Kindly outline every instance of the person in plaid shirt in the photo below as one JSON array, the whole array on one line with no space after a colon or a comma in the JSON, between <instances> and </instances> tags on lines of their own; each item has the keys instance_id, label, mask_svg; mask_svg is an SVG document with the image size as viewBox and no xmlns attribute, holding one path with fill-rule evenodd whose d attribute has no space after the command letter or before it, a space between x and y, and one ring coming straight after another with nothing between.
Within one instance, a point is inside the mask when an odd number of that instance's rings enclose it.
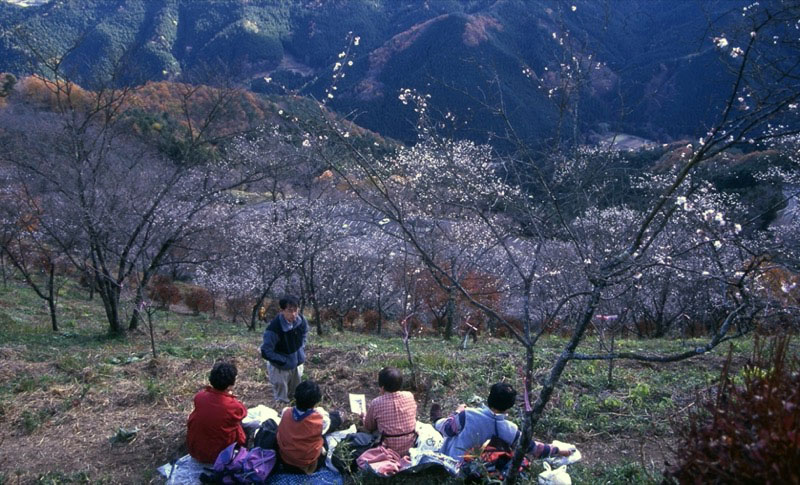
<instances>
[{"instance_id":1,"label":"person in plaid shirt","mask_svg":"<svg viewBox=\"0 0 800 485\"><path fill-rule=\"evenodd\" d=\"M413 447L416 440L416 416L417 406L413 394L407 391L400 391L402 384L402 374L397 368L387 367L379 372L378 381L381 391L381 395L370 402L363 420L365 429L371 432L376 430L380 432L382 445L395 451L401 456L407 455L409 448Z\"/></svg>"}]
</instances>

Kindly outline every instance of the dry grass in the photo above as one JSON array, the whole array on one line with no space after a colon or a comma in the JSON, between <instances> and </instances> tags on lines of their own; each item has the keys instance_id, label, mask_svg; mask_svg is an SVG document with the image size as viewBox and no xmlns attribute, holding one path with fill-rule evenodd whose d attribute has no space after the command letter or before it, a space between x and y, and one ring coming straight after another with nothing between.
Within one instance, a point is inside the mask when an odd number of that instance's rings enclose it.
<instances>
[{"instance_id":1,"label":"dry grass","mask_svg":"<svg viewBox=\"0 0 800 485\"><path fill-rule=\"evenodd\" d=\"M240 371L235 392L247 407L263 404L276 408L258 350L262 336L221 320L170 313L156 314L158 358L149 354L149 335L136 332L123 339L107 339L97 305L78 293L65 296L62 310L65 334L49 333L47 314L24 288L10 286L0 291L0 484L51 483L103 483L124 484L163 483L155 468L185 454L185 422L192 408L192 396L206 384L207 374L217 357L234 358ZM537 430L537 438L576 442L585 457L581 476L599 479L592 466L620 466L638 473L643 468L658 473L671 446L668 417L681 414L694 401L695 389L707 387L718 373L719 355L657 369L635 364L618 364L614 389L605 389L605 368L600 364L571 364L546 416ZM448 409L477 395L483 396L489 384L502 378L514 380L522 358L508 340L485 340L465 353L457 350L458 343L422 337L412 342L420 378L415 390L421 419L427 421L427 410L433 399ZM305 375L321 383L326 408L347 409L348 392L365 392L369 398L377 396L376 373L384 364L408 368L400 340L349 333L318 337L311 332ZM536 355L545 370L560 341L556 337ZM121 428L139 430L129 443L113 443L110 439ZM676 342L636 342L632 345L681 345ZM649 383L647 392L639 385Z\"/></svg>"}]
</instances>

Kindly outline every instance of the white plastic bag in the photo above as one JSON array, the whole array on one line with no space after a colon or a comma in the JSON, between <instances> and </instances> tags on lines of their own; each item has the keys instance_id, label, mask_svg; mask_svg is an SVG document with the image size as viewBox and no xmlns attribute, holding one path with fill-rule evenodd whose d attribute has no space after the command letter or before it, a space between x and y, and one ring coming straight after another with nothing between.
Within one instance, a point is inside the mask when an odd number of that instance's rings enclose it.
<instances>
[{"instance_id":1,"label":"white plastic bag","mask_svg":"<svg viewBox=\"0 0 800 485\"><path fill-rule=\"evenodd\" d=\"M548 457L546 460L551 466L556 467L573 464L581 460L582 457L580 452L574 445L554 440L551 445L559 448L559 450L572 450L572 453L568 457L560 456Z\"/></svg>"},{"instance_id":2,"label":"white plastic bag","mask_svg":"<svg viewBox=\"0 0 800 485\"><path fill-rule=\"evenodd\" d=\"M417 439L414 447L419 451L427 451L438 452L442 445L444 440L441 434L432 426L430 424L417 421L415 429L417 435Z\"/></svg>"},{"instance_id":3,"label":"white plastic bag","mask_svg":"<svg viewBox=\"0 0 800 485\"><path fill-rule=\"evenodd\" d=\"M571 485L572 483L571 479L566 470L566 465L563 465L555 469L551 468L550 464L546 462L543 463L545 470L538 475L538 485Z\"/></svg>"},{"instance_id":4,"label":"white plastic bag","mask_svg":"<svg viewBox=\"0 0 800 485\"><path fill-rule=\"evenodd\" d=\"M280 423L280 417L277 411L264 405L259 405L255 407L248 409L246 417L242 421L242 426L246 428L257 428L265 421L272 418L276 423Z\"/></svg>"}]
</instances>

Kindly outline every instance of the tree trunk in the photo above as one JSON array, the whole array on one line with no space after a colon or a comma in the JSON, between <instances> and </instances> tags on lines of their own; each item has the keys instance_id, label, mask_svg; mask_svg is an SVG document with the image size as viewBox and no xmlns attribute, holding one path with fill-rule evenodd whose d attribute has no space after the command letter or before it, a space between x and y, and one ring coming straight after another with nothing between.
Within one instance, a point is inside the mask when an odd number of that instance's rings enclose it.
<instances>
[{"instance_id":1,"label":"tree trunk","mask_svg":"<svg viewBox=\"0 0 800 485\"><path fill-rule=\"evenodd\" d=\"M128 327L128 331L134 331L138 329L138 325L140 320L140 312L139 310L144 299L143 290L144 286L146 283L143 277L143 282L138 286L134 300L132 315Z\"/></svg>"},{"instance_id":2,"label":"tree trunk","mask_svg":"<svg viewBox=\"0 0 800 485\"><path fill-rule=\"evenodd\" d=\"M530 406L534 358L533 346L526 346L526 353L525 378L523 383L524 401L523 423L521 429L521 435L516 448L510 469L505 481L506 484L512 484L516 483L519 467L532 442L533 428L534 424L533 417L533 412Z\"/></svg>"},{"instance_id":3,"label":"tree trunk","mask_svg":"<svg viewBox=\"0 0 800 485\"><path fill-rule=\"evenodd\" d=\"M455 316L455 289L451 286L448 290L448 297L445 315L445 329L444 336L445 340L450 340L452 336L453 332Z\"/></svg>"},{"instance_id":4,"label":"tree trunk","mask_svg":"<svg viewBox=\"0 0 800 485\"><path fill-rule=\"evenodd\" d=\"M608 365L607 386L608 390L613 388L613 379L614 359L609 359ZM615 335L612 331L611 338L610 352L614 354L615 348Z\"/></svg>"},{"instance_id":5,"label":"tree trunk","mask_svg":"<svg viewBox=\"0 0 800 485\"><path fill-rule=\"evenodd\" d=\"M381 300L382 294L382 284L378 284L377 297L376 305L378 313L378 318L377 327L376 331L377 335L381 335L382 329L382 316L383 316ZM382 281L379 282L382 283Z\"/></svg>"},{"instance_id":6,"label":"tree trunk","mask_svg":"<svg viewBox=\"0 0 800 485\"><path fill-rule=\"evenodd\" d=\"M656 305L655 331L654 338L663 338L665 335L668 328L665 322L665 314L669 290L669 285L665 284L660 292L658 301Z\"/></svg>"},{"instance_id":7,"label":"tree trunk","mask_svg":"<svg viewBox=\"0 0 800 485\"><path fill-rule=\"evenodd\" d=\"M2 272L3 286L6 287L7 285L7 278L5 260L4 254L1 250L0 253L0 271Z\"/></svg>"},{"instance_id":8,"label":"tree trunk","mask_svg":"<svg viewBox=\"0 0 800 485\"><path fill-rule=\"evenodd\" d=\"M519 445L515 451L509 473L505 480L505 484L515 484L518 478L518 469L530 443L533 429L540 419L567 364L572 357L594 315L600 300L601 288L598 284L592 290L590 299L576 326L574 333L556 361L545 381L539 394L530 412L526 411ZM533 370L532 346L526 346L526 376L532 376ZM526 386L530 386L529 378Z\"/></svg>"},{"instance_id":9,"label":"tree trunk","mask_svg":"<svg viewBox=\"0 0 800 485\"><path fill-rule=\"evenodd\" d=\"M322 327L321 314L318 303L316 298L312 298L311 302L313 311L313 317L316 324L317 330L317 334L321 336L323 333Z\"/></svg>"},{"instance_id":10,"label":"tree trunk","mask_svg":"<svg viewBox=\"0 0 800 485\"><path fill-rule=\"evenodd\" d=\"M317 332L317 335L322 336L323 334L322 323L320 317L319 305L316 296L316 291L314 282L315 268L315 261L314 257L311 257L309 263L309 270L305 277L306 285L308 292L308 297L312 306L313 316Z\"/></svg>"},{"instance_id":11,"label":"tree trunk","mask_svg":"<svg viewBox=\"0 0 800 485\"><path fill-rule=\"evenodd\" d=\"M119 291L114 282L101 275L98 275L98 286L100 295L109 325L109 330L112 335L121 335L125 332L120 320L119 315Z\"/></svg>"},{"instance_id":12,"label":"tree trunk","mask_svg":"<svg viewBox=\"0 0 800 485\"><path fill-rule=\"evenodd\" d=\"M55 286L55 263L48 257L46 265L47 273L44 288L37 284L30 269L24 263L24 259L15 257L15 255L9 251L8 246L3 246L0 250L9 256L9 259L13 265L20 273L28 285L36 294L40 298L47 302L51 321L51 325L54 332L58 331L57 315L56 311L57 293Z\"/></svg>"},{"instance_id":13,"label":"tree trunk","mask_svg":"<svg viewBox=\"0 0 800 485\"><path fill-rule=\"evenodd\" d=\"M257 322L259 310L263 304L263 303L270 288L263 290L252 309L250 323L248 327L248 331L255 331L257 326Z\"/></svg>"},{"instance_id":14,"label":"tree trunk","mask_svg":"<svg viewBox=\"0 0 800 485\"><path fill-rule=\"evenodd\" d=\"M150 339L152 354L154 359L157 358L157 354L156 349L154 335L154 326L152 318L152 311L147 311L147 320Z\"/></svg>"},{"instance_id":15,"label":"tree trunk","mask_svg":"<svg viewBox=\"0 0 800 485\"><path fill-rule=\"evenodd\" d=\"M57 297L55 287L55 265L51 263L49 273L47 286L48 292L48 296L47 300L51 321L52 328L53 332L58 332L59 330L57 319L56 306L56 299Z\"/></svg>"}]
</instances>

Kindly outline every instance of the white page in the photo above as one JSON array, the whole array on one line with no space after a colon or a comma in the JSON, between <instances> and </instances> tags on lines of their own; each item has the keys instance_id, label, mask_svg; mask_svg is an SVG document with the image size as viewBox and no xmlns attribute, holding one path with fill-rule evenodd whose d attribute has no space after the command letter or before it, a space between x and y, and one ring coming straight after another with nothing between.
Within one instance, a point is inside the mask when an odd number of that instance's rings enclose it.
<instances>
[{"instance_id":1,"label":"white page","mask_svg":"<svg viewBox=\"0 0 800 485\"><path fill-rule=\"evenodd\" d=\"M357 394L349 393L350 408L352 413L359 414L364 414L366 411L366 399L364 394Z\"/></svg>"}]
</instances>

